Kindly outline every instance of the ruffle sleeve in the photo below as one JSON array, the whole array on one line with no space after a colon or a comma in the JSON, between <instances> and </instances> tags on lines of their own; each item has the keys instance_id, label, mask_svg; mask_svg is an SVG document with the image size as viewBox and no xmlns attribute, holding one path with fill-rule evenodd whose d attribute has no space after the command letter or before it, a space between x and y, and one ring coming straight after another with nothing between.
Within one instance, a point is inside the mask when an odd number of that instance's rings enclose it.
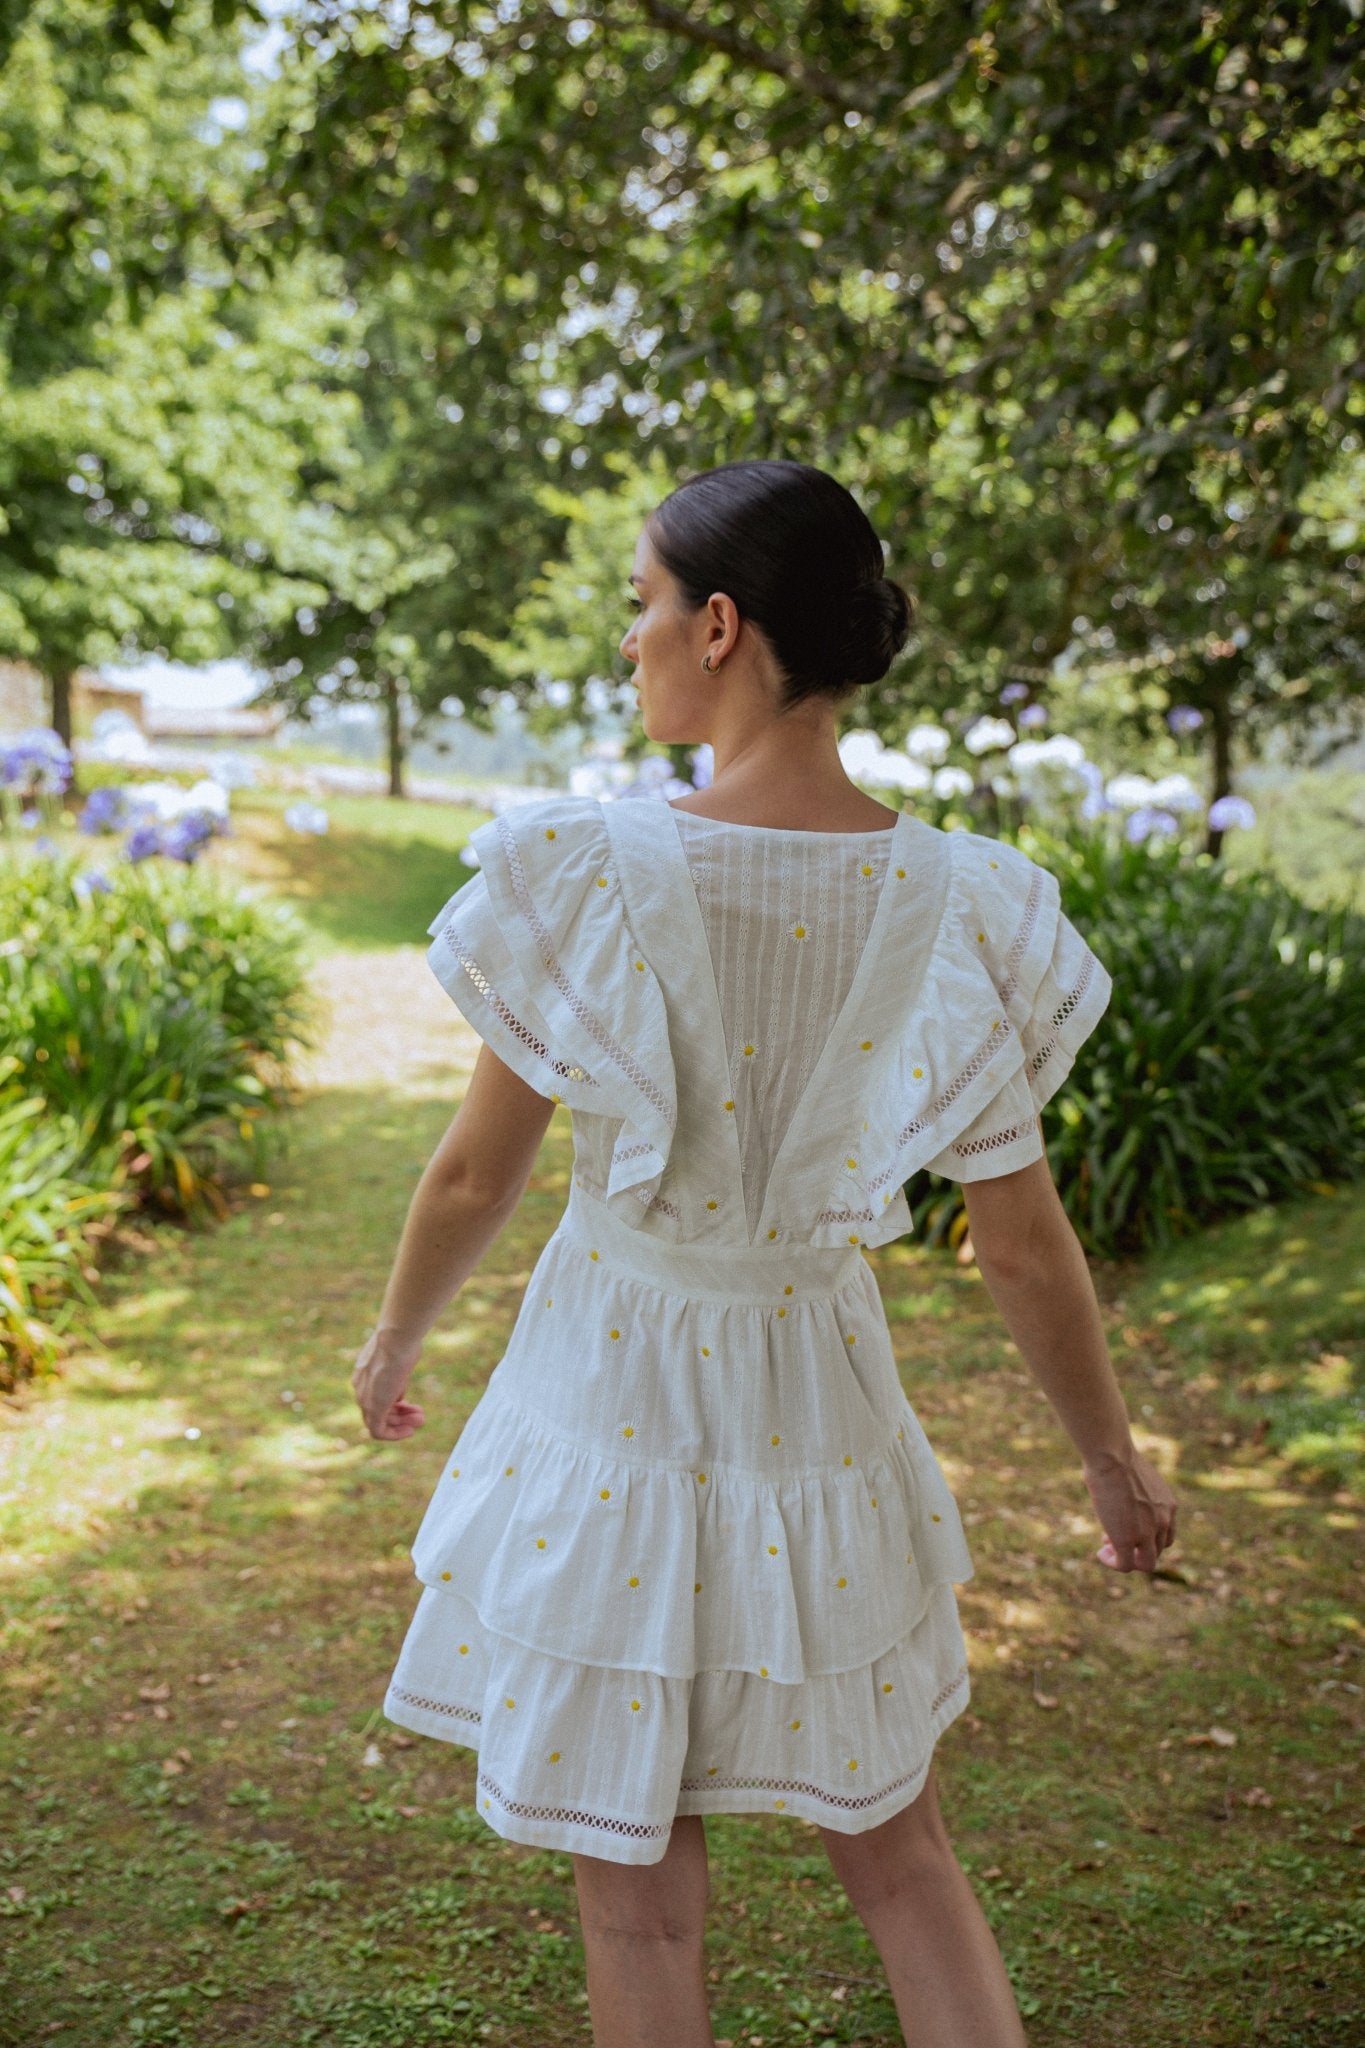
<instances>
[{"instance_id":1,"label":"ruffle sleeve","mask_svg":"<svg viewBox=\"0 0 1365 2048\"><path fill-rule=\"evenodd\" d=\"M618 1120L607 1197L659 1180L667 1163L676 1121L676 1083L663 997L652 968L633 940L600 803L593 799L556 795L511 808L483 824L469 838L480 867L449 899L428 927L428 964L481 1039L535 1091L576 1111Z\"/></svg>"},{"instance_id":2,"label":"ruffle sleeve","mask_svg":"<svg viewBox=\"0 0 1365 2048\"><path fill-rule=\"evenodd\" d=\"M919 1162L924 1169L962 1182L1013 1172L1045 1155L1038 1114L1067 1078L1081 1045L1099 1023L1112 994L1111 976L1061 906L1057 877L1016 848L979 834L957 833L953 916L941 964L940 990L957 1004L962 1047L982 1063L979 1078L963 1070L963 1093L972 1096L972 1115L934 1155Z\"/></svg>"}]
</instances>

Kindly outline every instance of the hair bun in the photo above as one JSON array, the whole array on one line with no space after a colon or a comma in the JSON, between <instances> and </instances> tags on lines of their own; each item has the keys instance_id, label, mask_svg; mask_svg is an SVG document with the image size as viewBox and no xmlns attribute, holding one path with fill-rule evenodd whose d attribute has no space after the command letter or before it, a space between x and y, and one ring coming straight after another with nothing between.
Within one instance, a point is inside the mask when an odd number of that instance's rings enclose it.
<instances>
[{"instance_id":1,"label":"hair bun","mask_svg":"<svg viewBox=\"0 0 1365 2048\"><path fill-rule=\"evenodd\" d=\"M855 587L841 607L831 630L828 663L839 681L851 684L873 682L884 676L909 637L914 617L914 601L898 582L884 576Z\"/></svg>"}]
</instances>

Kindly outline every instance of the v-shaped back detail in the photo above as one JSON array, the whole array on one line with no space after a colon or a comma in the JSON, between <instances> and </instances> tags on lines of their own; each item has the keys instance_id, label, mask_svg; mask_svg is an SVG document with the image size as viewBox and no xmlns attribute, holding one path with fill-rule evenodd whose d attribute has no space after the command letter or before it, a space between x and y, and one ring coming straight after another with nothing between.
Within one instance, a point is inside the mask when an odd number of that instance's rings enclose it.
<instances>
[{"instance_id":1,"label":"v-shaped back detail","mask_svg":"<svg viewBox=\"0 0 1365 2048\"><path fill-rule=\"evenodd\" d=\"M823 1086L847 1034L847 1022L877 976L879 956L911 875L910 843L931 829L904 813L894 828L835 834L728 826L723 820L693 818L655 799L603 806L609 822L657 841L657 902L672 909L653 934L670 961L654 960L697 1029L703 1070L722 1107L732 1142L721 1141L740 1182L738 1210L746 1241L752 1242L769 1205L774 1177L798 1161L811 1091Z\"/></svg>"}]
</instances>

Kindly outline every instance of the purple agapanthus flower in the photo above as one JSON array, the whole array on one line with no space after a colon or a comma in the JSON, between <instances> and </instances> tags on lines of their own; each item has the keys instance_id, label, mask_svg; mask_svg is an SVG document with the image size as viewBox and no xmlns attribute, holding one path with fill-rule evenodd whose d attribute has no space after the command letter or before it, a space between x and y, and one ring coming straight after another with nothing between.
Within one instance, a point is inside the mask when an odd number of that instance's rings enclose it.
<instances>
[{"instance_id":1,"label":"purple agapanthus flower","mask_svg":"<svg viewBox=\"0 0 1365 2048\"><path fill-rule=\"evenodd\" d=\"M126 793L120 786L106 785L94 789L87 799L78 820L78 827L83 833L91 834L122 829L127 820L129 807Z\"/></svg>"},{"instance_id":2,"label":"purple agapanthus flower","mask_svg":"<svg viewBox=\"0 0 1365 2048\"><path fill-rule=\"evenodd\" d=\"M1198 729L1204 723L1204 714L1194 706L1182 704L1174 706L1168 711L1166 721L1171 732L1178 736L1184 736Z\"/></svg>"},{"instance_id":3,"label":"purple agapanthus flower","mask_svg":"<svg viewBox=\"0 0 1365 2048\"><path fill-rule=\"evenodd\" d=\"M1207 822L1212 830L1221 831L1234 827L1248 828L1255 824L1256 816L1253 806L1244 798L1234 795L1224 795L1211 804L1207 813Z\"/></svg>"},{"instance_id":4,"label":"purple agapanthus flower","mask_svg":"<svg viewBox=\"0 0 1365 2048\"><path fill-rule=\"evenodd\" d=\"M1171 812L1152 806L1141 806L1131 812L1125 825L1125 836L1129 842L1134 843L1156 836L1171 836L1179 832L1179 819Z\"/></svg>"},{"instance_id":5,"label":"purple agapanthus flower","mask_svg":"<svg viewBox=\"0 0 1365 2048\"><path fill-rule=\"evenodd\" d=\"M164 828L161 835L161 851L169 857L190 864L196 859L203 844L213 833L213 824L200 813L184 813Z\"/></svg>"},{"instance_id":6,"label":"purple agapanthus flower","mask_svg":"<svg viewBox=\"0 0 1365 2048\"><path fill-rule=\"evenodd\" d=\"M92 896L111 892L112 884L102 870L91 868L76 875L72 882L73 893L83 902L87 902Z\"/></svg>"},{"instance_id":7,"label":"purple agapanthus flower","mask_svg":"<svg viewBox=\"0 0 1365 2048\"><path fill-rule=\"evenodd\" d=\"M10 784L24 784L31 795L42 791L57 795L66 789L72 777L72 758L69 750L54 729L38 727L27 730L0 754L0 780Z\"/></svg>"},{"instance_id":8,"label":"purple agapanthus flower","mask_svg":"<svg viewBox=\"0 0 1365 2048\"><path fill-rule=\"evenodd\" d=\"M137 862L154 855L162 851L161 828L155 822L146 822L138 825L130 832L124 846L124 855L128 861Z\"/></svg>"},{"instance_id":9,"label":"purple agapanthus flower","mask_svg":"<svg viewBox=\"0 0 1365 2048\"><path fill-rule=\"evenodd\" d=\"M999 703L1004 704L1010 704L1028 696L1029 690L1028 684L1016 681L1005 685L999 693Z\"/></svg>"}]
</instances>

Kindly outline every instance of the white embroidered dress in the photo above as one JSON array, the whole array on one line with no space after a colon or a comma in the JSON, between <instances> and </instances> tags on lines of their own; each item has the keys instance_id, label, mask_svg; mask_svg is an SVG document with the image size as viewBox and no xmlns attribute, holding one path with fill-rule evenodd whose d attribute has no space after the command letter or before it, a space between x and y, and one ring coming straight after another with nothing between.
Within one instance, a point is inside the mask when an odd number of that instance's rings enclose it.
<instances>
[{"instance_id":1,"label":"white embroidered dress","mask_svg":"<svg viewBox=\"0 0 1365 2048\"><path fill-rule=\"evenodd\" d=\"M788 1812L850 1834L878 1825L921 1791L937 1736L968 1704L968 1668L953 1586L974 1574L955 1500L898 1377L875 1275L863 1253L912 1229L902 1184L920 1166L963 1180L1011 1171L1043 1155L1036 1120L1109 1002L1110 976L1060 908L1057 879L1013 847L903 815L892 829L833 834L740 826L676 811L666 802L550 796L499 815L471 836L481 866L431 923L430 964L470 1024L531 1086L572 1109L575 1169L569 1201L528 1282L505 1352L441 1470L411 1550L422 1590L382 1705L390 1721L477 1750L476 1810L500 1836L631 1864L660 1859L676 1813Z\"/></svg>"}]
</instances>

